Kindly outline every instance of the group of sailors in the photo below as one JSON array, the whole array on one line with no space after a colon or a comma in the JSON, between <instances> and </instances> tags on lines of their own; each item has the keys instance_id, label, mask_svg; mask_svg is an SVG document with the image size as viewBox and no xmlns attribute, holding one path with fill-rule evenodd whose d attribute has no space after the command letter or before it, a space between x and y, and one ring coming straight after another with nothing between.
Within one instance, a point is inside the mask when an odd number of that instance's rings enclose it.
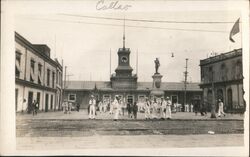
<instances>
[{"instance_id":1,"label":"group of sailors","mask_svg":"<svg viewBox=\"0 0 250 157\"><path fill-rule=\"evenodd\" d=\"M63 113L66 114L70 114L73 108L73 103L69 101L65 100L64 101L62 104ZM77 103L76 106L76 111L80 112L79 111L80 109L80 104Z\"/></svg>"},{"instance_id":2,"label":"group of sailors","mask_svg":"<svg viewBox=\"0 0 250 157\"><path fill-rule=\"evenodd\" d=\"M125 112L127 112L129 118L132 118L137 119L138 106L138 102L128 102L126 103L125 99L121 99L118 95L116 95L113 101L108 99L101 101L97 104L97 103L93 95L91 95L88 108L89 119L95 119L97 109L99 109L99 112L102 113L108 112L113 115L113 118L115 121L119 119L119 115L125 115ZM157 118L164 119L171 119L171 107L172 103L169 97L166 97L166 99L162 98L158 99L154 98L153 100L149 100L146 96L146 100L143 103L143 107L145 119L159 119Z\"/></svg>"},{"instance_id":3,"label":"group of sailors","mask_svg":"<svg viewBox=\"0 0 250 157\"><path fill-rule=\"evenodd\" d=\"M145 101L141 102L135 102L133 103L128 101L127 104L125 100L126 99L122 99L117 95L116 95L113 101L109 99L104 99L104 100L97 103L96 99L92 94L91 97L89 101L88 112L89 119L95 119L97 114L98 109L100 114L101 113L109 112L109 114L113 115L113 118L115 121L119 119L119 116L124 116L126 112L128 116L128 118L132 118L137 119L137 112L140 111L144 112L144 115L145 119L171 119L171 111L176 112L171 108L175 108L176 108L176 104L173 104L173 107L171 107L172 103L169 97L155 99L157 98L151 99L151 100L146 97ZM200 103L200 102L201 101L197 100L191 105L193 106L191 111L195 112L195 116L199 112L200 112L202 116L207 114L207 104L203 102L204 103ZM65 114L69 113L70 115L73 106L72 102L70 102L65 100L62 105L63 111ZM224 112L224 105L220 98L219 100L218 98L218 117L222 116L220 115L227 116ZM31 106L33 107L33 115L37 115L38 106L38 102L34 101ZM76 107L76 111L78 111L79 113L80 106L77 102ZM185 106L185 111L188 112L188 107Z\"/></svg>"}]
</instances>

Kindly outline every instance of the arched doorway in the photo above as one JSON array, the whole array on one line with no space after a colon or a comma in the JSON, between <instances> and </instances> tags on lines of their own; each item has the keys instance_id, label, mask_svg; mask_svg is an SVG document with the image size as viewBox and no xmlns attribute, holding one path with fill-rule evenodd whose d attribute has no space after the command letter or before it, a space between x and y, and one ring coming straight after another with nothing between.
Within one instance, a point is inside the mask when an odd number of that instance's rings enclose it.
<instances>
[{"instance_id":1,"label":"arched doorway","mask_svg":"<svg viewBox=\"0 0 250 157\"><path fill-rule=\"evenodd\" d=\"M227 110L232 110L233 109L232 100L232 89L231 88L227 90Z\"/></svg>"}]
</instances>

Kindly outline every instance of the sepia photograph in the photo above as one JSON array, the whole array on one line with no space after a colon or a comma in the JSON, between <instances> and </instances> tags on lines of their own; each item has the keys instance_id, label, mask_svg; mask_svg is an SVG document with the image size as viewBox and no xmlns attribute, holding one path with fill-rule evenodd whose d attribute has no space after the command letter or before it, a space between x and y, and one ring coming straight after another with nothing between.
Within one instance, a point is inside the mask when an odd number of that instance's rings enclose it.
<instances>
[{"instance_id":1,"label":"sepia photograph","mask_svg":"<svg viewBox=\"0 0 250 157\"><path fill-rule=\"evenodd\" d=\"M249 156L249 2L245 0L234 1L230 0L183 0L179 1L169 0L77 0L73 1L63 0L2 0L1 5L1 87L1 114L0 155L53 155L148 156Z\"/></svg>"}]
</instances>

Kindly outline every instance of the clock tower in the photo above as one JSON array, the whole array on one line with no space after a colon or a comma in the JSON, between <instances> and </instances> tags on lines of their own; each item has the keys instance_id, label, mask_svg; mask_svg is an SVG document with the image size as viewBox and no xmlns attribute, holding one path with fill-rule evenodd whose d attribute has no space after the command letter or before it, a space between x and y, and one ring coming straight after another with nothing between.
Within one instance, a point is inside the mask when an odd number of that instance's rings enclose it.
<instances>
[{"instance_id":1,"label":"clock tower","mask_svg":"<svg viewBox=\"0 0 250 157\"><path fill-rule=\"evenodd\" d=\"M128 48L119 48L118 51L118 66L115 71L117 76L132 76L132 72L133 70L131 66L130 65L130 49Z\"/></svg>"},{"instance_id":2,"label":"clock tower","mask_svg":"<svg viewBox=\"0 0 250 157\"><path fill-rule=\"evenodd\" d=\"M133 89L137 88L137 76L136 74L132 74L133 69L132 68L130 65L130 53L131 53L129 48L125 48L125 19L124 22L123 41L123 48L119 48L118 51L118 66L115 71L116 73L110 76L112 88L125 89Z\"/></svg>"}]
</instances>

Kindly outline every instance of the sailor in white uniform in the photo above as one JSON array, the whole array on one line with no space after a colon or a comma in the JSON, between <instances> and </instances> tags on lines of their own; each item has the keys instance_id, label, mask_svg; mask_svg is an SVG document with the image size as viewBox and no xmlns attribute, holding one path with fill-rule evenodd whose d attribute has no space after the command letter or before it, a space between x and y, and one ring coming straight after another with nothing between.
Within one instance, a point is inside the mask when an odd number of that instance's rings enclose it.
<instances>
[{"instance_id":1,"label":"sailor in white uniform","mask_svg":"<svg viewBox=\"0 0 250 157\"><path fill-rule=\"evenodd\" d=\"M166 117L167 119L171 119L172 118L171 115L171 107L172 103L169 97L167 97L166 100L167 103L166 108Z\"/></svg>"},{"instance_id":2,"label":"sailor in white uniform","mask_svg":"<svg viewBox=\"0 0 250 157\"><path fill-rule=\"evenodd\" d=\"M90 109L89 114L89 119L95 119L95 115L96 109L95 111L96 100L95 100L93 95L91 95L91 99L89 101L90 108L89 111Z\"/></svg>"},{"instance_id":3,"label":"sailor in white uniform","mask_svg":"<svg viewBox=\"0 0 250 157\"><path fill-rule=\"evenodd\" d=\"M144 102L145 104L144 108L145 110L145 117L146 119L150 119L151 117L150 111L151 107L151 104L147 97L146 96L146 101Z\"/></svg>"},{"instance_id":4,"label":"sailor in white uniform","mask_svg":"<svg viewBox=\"0 0 250 157\"><path fill-rule=\"evenodd\" d=\"M116 95L114 100L113 105L114 117L114 121L117 121L118 120L119 112L120 105L119 104L119 99L118 95Z\"/></svg>"}]
</instances>

